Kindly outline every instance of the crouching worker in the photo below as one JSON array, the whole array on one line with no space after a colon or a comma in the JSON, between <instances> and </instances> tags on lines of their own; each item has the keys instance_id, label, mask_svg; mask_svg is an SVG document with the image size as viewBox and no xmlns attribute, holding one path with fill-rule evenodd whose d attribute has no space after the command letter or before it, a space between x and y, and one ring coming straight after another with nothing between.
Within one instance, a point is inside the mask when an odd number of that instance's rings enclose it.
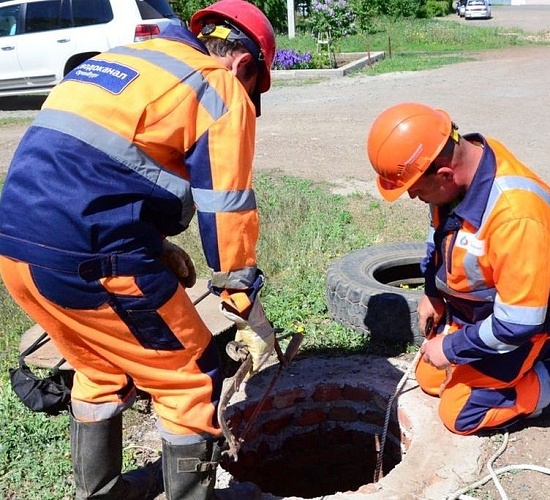
<instances>
[{"instance_id":1,"label":"crouching worker","mask_svg":"<svg viewBox=\"0 0 550 500\"><path fill-rule=\"evenodd\" d=\"M221 433L215 414L222 382L217 346L184 290L194 282L191 260L164 239L185 231L196 211L206 261L212 270L211 288L220 294L229 314L243 319L241 339L248 344L256 371L273 346L273 331L257 298L264 278L257 267L258 212L251 183L256 120L260 113L260 95L270 89L270 68L275 52L274 31L264 13L245 0L222 0L193 14L189 27L170 27L155 39L113 49L79 65L51 92L37 117L21 141L11 163L0 202L0 272L7 289L24 310L48 332L59 351L75 369L71 403L71 447L77 498L128 499L155 498L164 488L168 499L206 499L212 497ZM162 459L153 466L122 474L122 413L133 404L137 388L150 394L162 436Z\"/></svg>"},{"instance_id":2,"label":"crouching worker","mask_svg":"<svg viewBox=\"0 0 550 500\"><path fill-rule=\"evenodd\" d=\"M417 381L426 393L440 397L439 414L445 426L454 433L467 435L486 429L505 427L522 418L535 415L550 404L550 324L548 313L550 280L550 189L539 177L524 165L500 142L477 133L460 135L456 125L445 111L416 103L404 103L386 109L374 120L367 139L367 154L377 174L378 190L387 201L394 201L407 191L411 199L417 198L431 207L431 229L423 267L425 278L425 294L417 307L421 331L433 322L434 328L421 348L422 357L416 369Z\"/></svg>"}]
</instances>

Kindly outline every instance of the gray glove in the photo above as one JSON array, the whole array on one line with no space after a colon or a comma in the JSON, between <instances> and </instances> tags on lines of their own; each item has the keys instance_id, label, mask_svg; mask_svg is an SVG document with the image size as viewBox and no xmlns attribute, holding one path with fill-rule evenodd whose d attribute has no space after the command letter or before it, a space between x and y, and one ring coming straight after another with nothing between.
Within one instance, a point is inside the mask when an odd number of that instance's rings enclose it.
<instances>
[{"instance_id":1,"label":"gray glove","mask_svg":"<svg viewBox=\"0 0 550 500\"><path fill-rule=\"evenodd\" d=\"M237 328L237 332L234 339L241 342L247 347L249 352L252 357L253 365L251 376L258 372L261 367L267 360L274 349L275 333L273 328L267 319L263 307L258 297L254 302L246 320L233 312L229 311L226 305L222 302L220 306L222 313L230 320L234 322Z\"/></svg>"}]
</instances>

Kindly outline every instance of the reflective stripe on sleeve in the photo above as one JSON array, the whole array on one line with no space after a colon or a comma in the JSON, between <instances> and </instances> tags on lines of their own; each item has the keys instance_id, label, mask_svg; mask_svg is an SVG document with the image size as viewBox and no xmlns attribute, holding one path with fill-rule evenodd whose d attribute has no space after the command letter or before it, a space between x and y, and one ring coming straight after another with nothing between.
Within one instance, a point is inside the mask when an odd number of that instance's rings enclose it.
<instances>
[{"instance_id":1,"label":"reflective stripe on sleeve","mask_svg":"<svg viewBox=\"0 0 550 500\"><path fill-rule=\"evenodd\" d=\"M212 273L211 282L212 286L219 288L237 289L237 290L250 287L254 281L257 274L257 266L250 266L235 271L227 272L216 272Z\"/></svg>"},{"instance_id":2,"label":"reflective stripe on sleeve","mask_svg":"<svg viewBox=\"0 0 550 500\"><path fill-rule=\"evenodd\" d=\"M194 89L198 100L201 104L209 113L215 121L222 117L227 111L226 104L215 89L211 86L201 73L181 60L170 56L160 51L135 49L130 47L120 46L110 50L110 52L123 55L132 56L145 60L161 68L174 76L187 85Z\"/></svg>"},{"instance_id":3,"label":"reflective stripe on sleeve","mask_svg":"<svg viewBox=\"0 0 550 500\"><path fill-rule=\"evenodd\" d=\"M546 204L550 205L550 194L534 181L525 177L517 176L505 176L495 178L489 197L480 227L477 232L477 235L481 234L484 226L491 214L501 195L507 191L517 189L528 191L533 193L540 197Z\"/></svg>"},{"instance_id":4,"label":"reflective stripe on sleeve","mask_svg":"<svg viewBox=\"0 0 550 500\"><path fill-rule=\"evenodd\" d=\"M514 350L518 347L514 345L507 344L501 341L494 335L493 328L493 316L491 315L482 322L479 327L478 331L479 337L484 344L491 349L495 350L499 353L506 353Z\"/></svg>"},{"instance_id":5,"label":"reflective stripe on sleeve","mask_svg":"<svg viewBox=\"0 0 550 500\"><path fill-rule=\"evenodd\" d=\"M509 323L513 323L518 325L533 326L543 325L545 319L547 310L547 306L541 307L531 307L506 304L501 302L497 295L494 307L494 316L499 320Z\"/></svg>"},{"instance_id":6,"label":"reflective stripe on sleeve","mask_svg":"<svg viewBox=\"0 0 550 500\"><path fill-rule=\"evenodd\" d=\"M192 188L193 196L197 209L202 212L236 212L256 209L256 201L253 189L225 191L216 191L204 189Z\"/></svg>"},{"instance_id":7,"label":"reflective stripe on sleeve","mask_svg":"<svg viewBox=\"0 0 550 500\"><path fill-rule=\"evenodd\" d=\"M153 159L134 144L123 137L91 121L76 114L48 108L40 111L32 125L54 130L76 138L81 141L104 153L149 181L174 195L181 200L184 208L193 205L190 183L185 179L165 169ZM182 214L182 221L188 221L189 213Z\"/></svg>"}]
</instances>

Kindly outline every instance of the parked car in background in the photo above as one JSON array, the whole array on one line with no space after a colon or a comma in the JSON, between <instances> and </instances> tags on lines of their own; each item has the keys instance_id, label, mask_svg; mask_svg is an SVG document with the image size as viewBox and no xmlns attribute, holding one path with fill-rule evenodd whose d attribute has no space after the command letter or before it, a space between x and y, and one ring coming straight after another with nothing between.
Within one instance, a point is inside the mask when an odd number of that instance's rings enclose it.
<instances>
[{"instance_id":1,"label":"parked car in background","mask_svg":"<svg viewBox=\"0 0 550 500\"><path fill-rule=\"evenodd\" d=\"M465 12L465 8L467 1L468 0L458 0L456 4L456 12L460 17L464 17Z\"/></svg>"},{"instance_id":2,"label":"parked car in background","mask_svg":"<svg viewBox=\"0 0 550 500\"><path fill-rule=\"evenodd\" d=\"M70 71L87 59L116 46L153 38L170 24L182 25L182 21L174 13L167 0L8 0L0 2L0 97L6 96L49 92Z\"/></svg>"},{"instance_id":3,"label":"parked car in background","mask_svg":"<svg viewBox=\"0 0 550 500\"><path fill-rule=\"evenodd\" d=\"M490 19L492 16L490 0L468 0L465 7L464 16L466 20L477 19Z\"/></svg>"}]
</instances>

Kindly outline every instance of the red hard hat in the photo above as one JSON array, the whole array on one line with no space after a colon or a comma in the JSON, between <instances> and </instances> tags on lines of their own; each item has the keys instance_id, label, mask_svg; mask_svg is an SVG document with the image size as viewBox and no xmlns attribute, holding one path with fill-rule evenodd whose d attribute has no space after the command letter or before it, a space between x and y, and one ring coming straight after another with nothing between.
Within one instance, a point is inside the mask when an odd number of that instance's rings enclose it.
<instances>
[{"instance_id":1,"label":"red hard hat","mask_svg":"<svg viewBox=\"0 0 550 500\"><path fill-rule=\"evenodd\" d=\"M270 89L271 82L270 69L275 56L276 46L274 30L269 20L259 8L245 0L220 0L210 6L198 11L191 17L190 28L193 33L198 35L205 25L218 21L226 21L243 32L248 37L252 40L259 50L257 58L261 65L262 70L259 77L258 92L263 93Z\"/></svg>"}]
</instances>

